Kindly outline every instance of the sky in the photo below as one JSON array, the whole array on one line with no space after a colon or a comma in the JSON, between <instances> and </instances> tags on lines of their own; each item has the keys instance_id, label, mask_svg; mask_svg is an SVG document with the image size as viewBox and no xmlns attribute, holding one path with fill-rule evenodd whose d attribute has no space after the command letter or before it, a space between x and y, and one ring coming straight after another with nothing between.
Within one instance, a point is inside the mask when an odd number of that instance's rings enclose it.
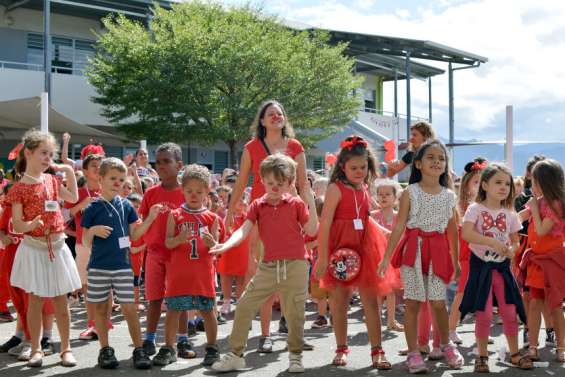
<instances>
[{"instance_id":1,"label":"sky","mask_svg":"<svg viewBox=\"0 0 565 377\"><path fill-rule=\"evenodd\" d=\"M428 40L489 58L489 62L476 69L455 71L454 78L455 118L455 139L503 140L505 135L505 106L514 106L514 139L524 141L565 141L565 134L562 130L565 119L565 65L561 60L565 55L565 1L556 0L337 0L263 0L249 3L262 7L266 13L318 27L363 33ZM448 82L446 74L432 78L433 126L442 137L448 138ZM412 115L426 117L428 112L428 95L427 82L412 79ZM393 111L393 86L385 84L384 111ZM405 85L403 81L399 85L399 111L406 114ZM249 2L238 0L222 0L225 5L237 5ZM423 62L447 70L447 63Z\"/></svg>"}]
</instances>

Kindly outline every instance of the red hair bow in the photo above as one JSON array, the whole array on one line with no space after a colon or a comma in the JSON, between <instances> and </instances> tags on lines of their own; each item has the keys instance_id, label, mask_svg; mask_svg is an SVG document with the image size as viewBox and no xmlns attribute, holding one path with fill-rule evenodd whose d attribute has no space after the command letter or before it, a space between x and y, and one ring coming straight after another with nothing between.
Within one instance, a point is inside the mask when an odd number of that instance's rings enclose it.
<instances>
[{"instance_id":1,"label":"red hair bow","mask_svg":"<svg viewBox=\"0 0 565 377\"><path fill-rule=\"evenodd\" d=\"M19 143L9 152L8 156L8 160L16 160L18 155L20 151L23 147L23 143Z\"/></svg>"},{"instance_id":2,"label":"red hair bow","mask_svg":"<svg viewBox=\"0 0 565 377\"><path fill-rule=\"evenodd\" d=\"M90 145L85 146L81 151L81 159L83 159L84 160L87 156L92 154L96 154L104 156L105 152L102 146L103 145L88 144Z\"/></svg>"},{"instance_id":3,"label":"red hair bow","mask_svg":"<svg viewBox=\"0 0 565 377\"><path fill-rule=\"evenodd\" d=\"M358 145L365 147L363 148L367 148L368 144L363 138L356 136L354 136L349 139L351 140L345 140L340 143L340 148L342 149L346 149L350 150L354 147Z\"/></svg>"},{"instance_id":4,"label":"red hair bow","mask_svg":"<svg viewBox=\"0 0 565 377\"><path fill-rule=\"evenodd\" d=\"M472 171L482 170L486 168L489 162L485 161L481 163L477 162L474 162L471 168Z\"/></svg>"}]
</instances>

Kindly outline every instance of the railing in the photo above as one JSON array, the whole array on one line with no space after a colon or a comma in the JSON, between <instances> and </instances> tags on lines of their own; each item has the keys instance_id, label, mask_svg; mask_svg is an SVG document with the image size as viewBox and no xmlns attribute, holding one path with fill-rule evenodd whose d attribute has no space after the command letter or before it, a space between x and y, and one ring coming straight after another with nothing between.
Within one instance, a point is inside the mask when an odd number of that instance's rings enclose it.
<instances>
[{"instance_id":1,"label":"railing","mask_svg":"<svg viewBox=\"0 0 565 377\"><path fill-rule=\"evenodd\" d=\"M4 61L0 60L0 69L17 69L35 71L44 71L44 67L43 64L38 64L26 63L10 61ZM51 70L54 73L76 75L84 75L84 69L75 69L67 67L53 66L52 65Z\"/></svg>"},{"instance_id":2,"label":"railing","mask_svg":"<svg viewBox=\"0 0 565 377\"><path fill-rule=\"evenodd\" d=\"M378 109L366 107L361 107L360 111L362 111L368 113L372 113L385 116L394 117L394 112L380 110ZM414 121L428 121L428 118L411 115L411 120ZM406 119L408 115L399 113L397 117Z\"/></svg>"}]
</instances>

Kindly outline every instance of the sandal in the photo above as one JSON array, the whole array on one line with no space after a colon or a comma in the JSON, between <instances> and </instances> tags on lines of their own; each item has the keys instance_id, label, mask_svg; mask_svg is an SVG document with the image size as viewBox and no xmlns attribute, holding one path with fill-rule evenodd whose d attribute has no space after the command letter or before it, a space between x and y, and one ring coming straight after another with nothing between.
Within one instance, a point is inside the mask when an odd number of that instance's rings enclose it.
<instances>
[{"instance_id":1,"label":"sandal","mask_svg":"<svg viewBox=\"0 0 565 377\"><path fill-rule=\"evenodd\" d=\"M427 357L427 356L430 352L430 350L429 345L422 345L424 346L419 346L419 351L423 357ZM402 349L398 351L398 354L401 356L406 356L410 353L409 349Z\"/></svg>"},{"instance_id":2,"label":"sandal","mask_svg":"<svg viewBox=\"0 0 565 377\"><path fill-rule=\"evenodd\" d=\"M528 351L527 355L531 361L539 361L540 359L537 347L531 347L531 345L528 349Z\"/></svg>"},{"instance_id":3,"label":"sandal","mask_svg":"<svg viewBox=\"0 0 565 377\"><path fill-rule=\"evenodd\" d=\"M390 362L386 359L385 353L381 346L375 346L377 347L373 347L371 351L372 367L377 369L380 370L388 370L392 368L392 366Z\"/></svg>"},{"instance_id":4,"label":"sandal","mask_svg":"<svg viewBox=\"0 0 565 377\"><path fill-rule=\"evenodd\" d=\"M475 359L474 368L474 372L477 373L490 373L490 371L488 363L488 356L479 356Z\"/></svg>"},{"instance_id":5,"label":"sandal","mask_svg":"<svg viewBox=\"0 0 565 377\"><path fill-rule=\"evenodd\" d=\"M523 355L519 352L515 353L510 356L510 360L512 364L520 369L524 370L528 370L533 368L533 362L531 358L527 355ZM536 348L536 352L537 354L537 350Z\"/></svg>"},{"instance_id":6,"label":"sandal","mask_svg":"<svg viewBox=\"0 0 565 377\"><path fill-rule=\"evenodd\" d=\"M563 347L557 347L556 350L556 361L561 363L565 363L565 348Z\"/></svg>"},{"instance_id":7,"label":"sandal","mask_svg":"<svg viewBox=\"0 0 565 377\"><path fill-rule=\"evenodd\" d=\"M64 351L60 354L60 358L61 358L60 364L65 367L73 367L77 365L77 362L71 350L70 349L65 351Z\"/></svg>"},{"instance_id":8,"label":"sandal","mask_svg":"<svg viewBox=\"0 0 565 377\"><path fill-rule=\"evenodd\" d=\"M396 321L395 320L392 324L388 325L387 326L387 330L397 331L398 332L404 332L404 326Z\"/></svg>"},{"instance_id":9,"label":"sandal","mask_svg":"<svg viewBox=\"0 0 565 377\"><path fill-rule=\"evenodd\" d=\"M350 351L347 346L338 346L336 350L336 354L332 362L333 366L343 366L347 365L347 355Z\"/></svg>"},{"instance_id":10,"label":"sandal","mask_svg":"<svg viewBox=\"0 0 565 377\"><path fill-rule=\"evenodd\" d=\"M41 367L44 355L44 354L41 350L37 350L33 352L32 352L30 356L30 358L27 363L27 366L32 367Z\"/></svg>"}]
</instances>

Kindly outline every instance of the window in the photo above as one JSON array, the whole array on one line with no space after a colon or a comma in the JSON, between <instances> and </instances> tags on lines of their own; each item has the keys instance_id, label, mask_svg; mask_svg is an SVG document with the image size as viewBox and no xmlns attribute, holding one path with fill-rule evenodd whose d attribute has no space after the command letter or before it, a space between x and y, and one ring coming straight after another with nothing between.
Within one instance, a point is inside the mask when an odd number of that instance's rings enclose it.
<instances>
[{"instance_id":1,"label":"window","mask_svg":"<svg viewBox=\"0 0 565 377\"><path fill-rule=\"evenodd\" d=\"M322 156L307 156L307 168L312 170L316 172L324 169L325 165L324 157Z\"/></svg>"},{"instance_id":2,"label":"window","mask_svg":"<svg viewBox=\"0 0 565 377\"><path fill-rule=\"evenodd\" d=\"M80 40L75 40L74 60L75 66L76 74L83 74L87 67L89 63L89 59L93 57L95 53L94 44L92 41Z\"/></svg>"},{"instance_id":3,"label":"window","mask_svg":"<svg viewBox=\"0 0 565 377\"><path fill-rule=\"evenodd\" d=\"M82 75L87 67L89 60L95 53L94 42L92 41L53 36L51 38L52 72L68 74L75 74ZM43 66L43 35L36 33L28 33L27 44L27 61L29 64Z\"/></svg>"},{"instance_id":4,"label":"window","mask_svg":"<svg viewBox=\"0 0 565 377\"><path fill-rule=\"evenodd\" d=\"M376 90L367 89L363 89L364 101L365 111L368 112L376 112Z\"/></svg>"},{"instance_id":5,"label":"window","mask_svg":"<svg viewBox=\"0 0 565 377\"><path fill-rule=\"evenodd\" d=\"M214 173L222 173L224 169L228 167L228 152L226 151L214 151Z\"/></svg>"}]
</instances>

